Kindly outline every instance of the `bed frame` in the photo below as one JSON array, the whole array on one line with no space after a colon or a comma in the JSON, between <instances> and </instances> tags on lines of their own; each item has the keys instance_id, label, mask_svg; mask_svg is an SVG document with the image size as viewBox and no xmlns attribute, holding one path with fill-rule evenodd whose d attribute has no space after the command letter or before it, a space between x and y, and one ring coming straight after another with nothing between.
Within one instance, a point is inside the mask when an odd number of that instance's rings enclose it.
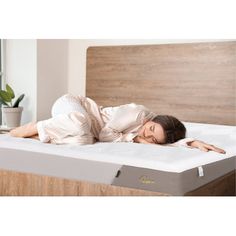
<instances>
[{"instance_id":1,"label":"bed frame","mask_svg":"<svg viewBox=\"0 0 236 236\"><path fill-rule=\"evenodd\" d=\"M158 114L171 114L183 121L232 125L236 125L235 113L236 109L236 41L234 42L200 43L155 45L92 47L87 50L86 96L95 100L101 106L115 106L132 102L145 105ZM0 195L11 195L70 196L140 196L167 196L168 194L87 182L63 179L59 178L5 170L0 170ZM235 170L207 184L186 194L190 196L206 195L221 196L230 196L235 195Z\"/></svg>"},{"instance_id":2,"label":"bed frame","mask_svg":"<svg viewBox=\"0 0 236 236\"><path fill-rule=\"evenodd\" d=\"M0 196L170 196L170 194L129 188L115 186L88 182L71 180L39 175L23 173L12 171L0 170ZM235 196L235 172L231 172L226 175L219 178L197 189L185 194L187 196Z\"/></svg>"}]
</instances>

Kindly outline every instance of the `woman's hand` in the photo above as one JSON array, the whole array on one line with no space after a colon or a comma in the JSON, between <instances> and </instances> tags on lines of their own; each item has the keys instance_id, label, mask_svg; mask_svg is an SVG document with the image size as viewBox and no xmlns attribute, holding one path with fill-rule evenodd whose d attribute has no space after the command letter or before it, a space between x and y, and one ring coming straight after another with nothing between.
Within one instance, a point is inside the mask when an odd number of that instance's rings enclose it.
<instances>
[{"instance_id":1,"label":"woman's hand","mask_svg":"<svg viewBox=\"0 0 236 236\"><path fill-rule=\"evenodd\" d=\"M133 140L134 140L134 142L138 143L149 144L153 144L151 143L150 143L141 137L140 136L136 136Z\"/></svg>"},{"instance_id":2,"label":"woman's hand","mask_svg":"<svg viewBox=\"0 0 236 236\"><path fill-rule=\"evenodd\" d=\"M214 151L222 154L226 154L226 152L224 150L214 146L215 145L208 144L198 140L197 140L187 143L190 147L197 148L201 150L206 152L210 151Z\"/></svg>"}]
</instances>

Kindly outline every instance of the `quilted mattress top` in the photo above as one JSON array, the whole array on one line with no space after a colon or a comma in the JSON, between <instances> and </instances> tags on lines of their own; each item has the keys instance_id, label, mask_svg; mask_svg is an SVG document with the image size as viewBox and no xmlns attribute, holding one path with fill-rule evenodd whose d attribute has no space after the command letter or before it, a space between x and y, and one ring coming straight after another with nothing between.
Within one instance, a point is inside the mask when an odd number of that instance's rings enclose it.
<instances>
[{"instance_id":1,"label":"quilted mattress top","mask_svg":"<svg viewBox=\"0 0 236 236\"><path fill-rule=\"evenodd\" d=\"M118 164L165 171L175 172L179 173L189 169L222 160L228 158L236 156L236 126L230 126L183 122L188 130L187 137L192 137L214 145L218 146L226 151L226 154L221 154L214 152L203 152L197 149L192 149L184 147L174 147L149 144L151 145L134 143L105 143L99 142L92 145L85 145L81 146L75 145L58 145L41 143L40 141L31 139L14 138L7 134L0 135L0 148L6 148L16 150L15 158L17 158L17 153L22 150L34 153L42 153L42 155L47 155L49 159L51 154L57 155L59 159L61 156L71 158L85 159L87 160Z\"/></svg>"}]
</instances>

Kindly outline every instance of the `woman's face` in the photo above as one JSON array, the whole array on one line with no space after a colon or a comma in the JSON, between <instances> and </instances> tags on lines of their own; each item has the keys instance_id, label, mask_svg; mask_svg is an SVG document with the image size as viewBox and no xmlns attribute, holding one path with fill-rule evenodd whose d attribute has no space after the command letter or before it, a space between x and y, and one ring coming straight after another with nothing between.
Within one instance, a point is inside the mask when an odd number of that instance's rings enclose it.
<instances>
[{"instance_id":1,"label":"woman's face","mask_svg":"<svg viewBox=\"0 0 236 236\"><path fill-rule=\"evenodd\" d=\"M150 143L160 144L164 144L165 142L165 136L164 131L161 125L152 121L149 121L145 123L139 131L139 136L141 137Z\"/></svg>"}]
</instances>

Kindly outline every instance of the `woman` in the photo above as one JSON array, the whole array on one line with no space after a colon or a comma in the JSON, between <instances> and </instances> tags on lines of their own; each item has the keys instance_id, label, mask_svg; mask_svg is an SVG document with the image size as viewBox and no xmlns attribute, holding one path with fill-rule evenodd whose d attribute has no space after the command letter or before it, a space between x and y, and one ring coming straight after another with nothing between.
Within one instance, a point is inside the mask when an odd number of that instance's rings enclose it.
<instances>
[{"instance_id":1,"label":"woman","mask_svg":"<svg viewBox=\"0 0 236 236\"><path fill-rule=\"evenodd\" d=\"M99 106L92 99L82 96L74 96L70 94L66 94L58 99L54 104L52 108L52 118L42 121L30 123L13 129L10 133L13 137L32 138L36 138L45 143L62 144L76 143L77 144L92 144L97 141L106 142L132 142L148 144L156 144L176 146L184 146L192 148L198 148L203 151L208 151L210 150L225 154L225 151L219 148L201 141L190 138L185 138L186 132L186 128L179 120L172 116L168 116L158 115L148 110L145 106L132 103L114 107L105 107Z\"/></svg>"}]
</instances>

